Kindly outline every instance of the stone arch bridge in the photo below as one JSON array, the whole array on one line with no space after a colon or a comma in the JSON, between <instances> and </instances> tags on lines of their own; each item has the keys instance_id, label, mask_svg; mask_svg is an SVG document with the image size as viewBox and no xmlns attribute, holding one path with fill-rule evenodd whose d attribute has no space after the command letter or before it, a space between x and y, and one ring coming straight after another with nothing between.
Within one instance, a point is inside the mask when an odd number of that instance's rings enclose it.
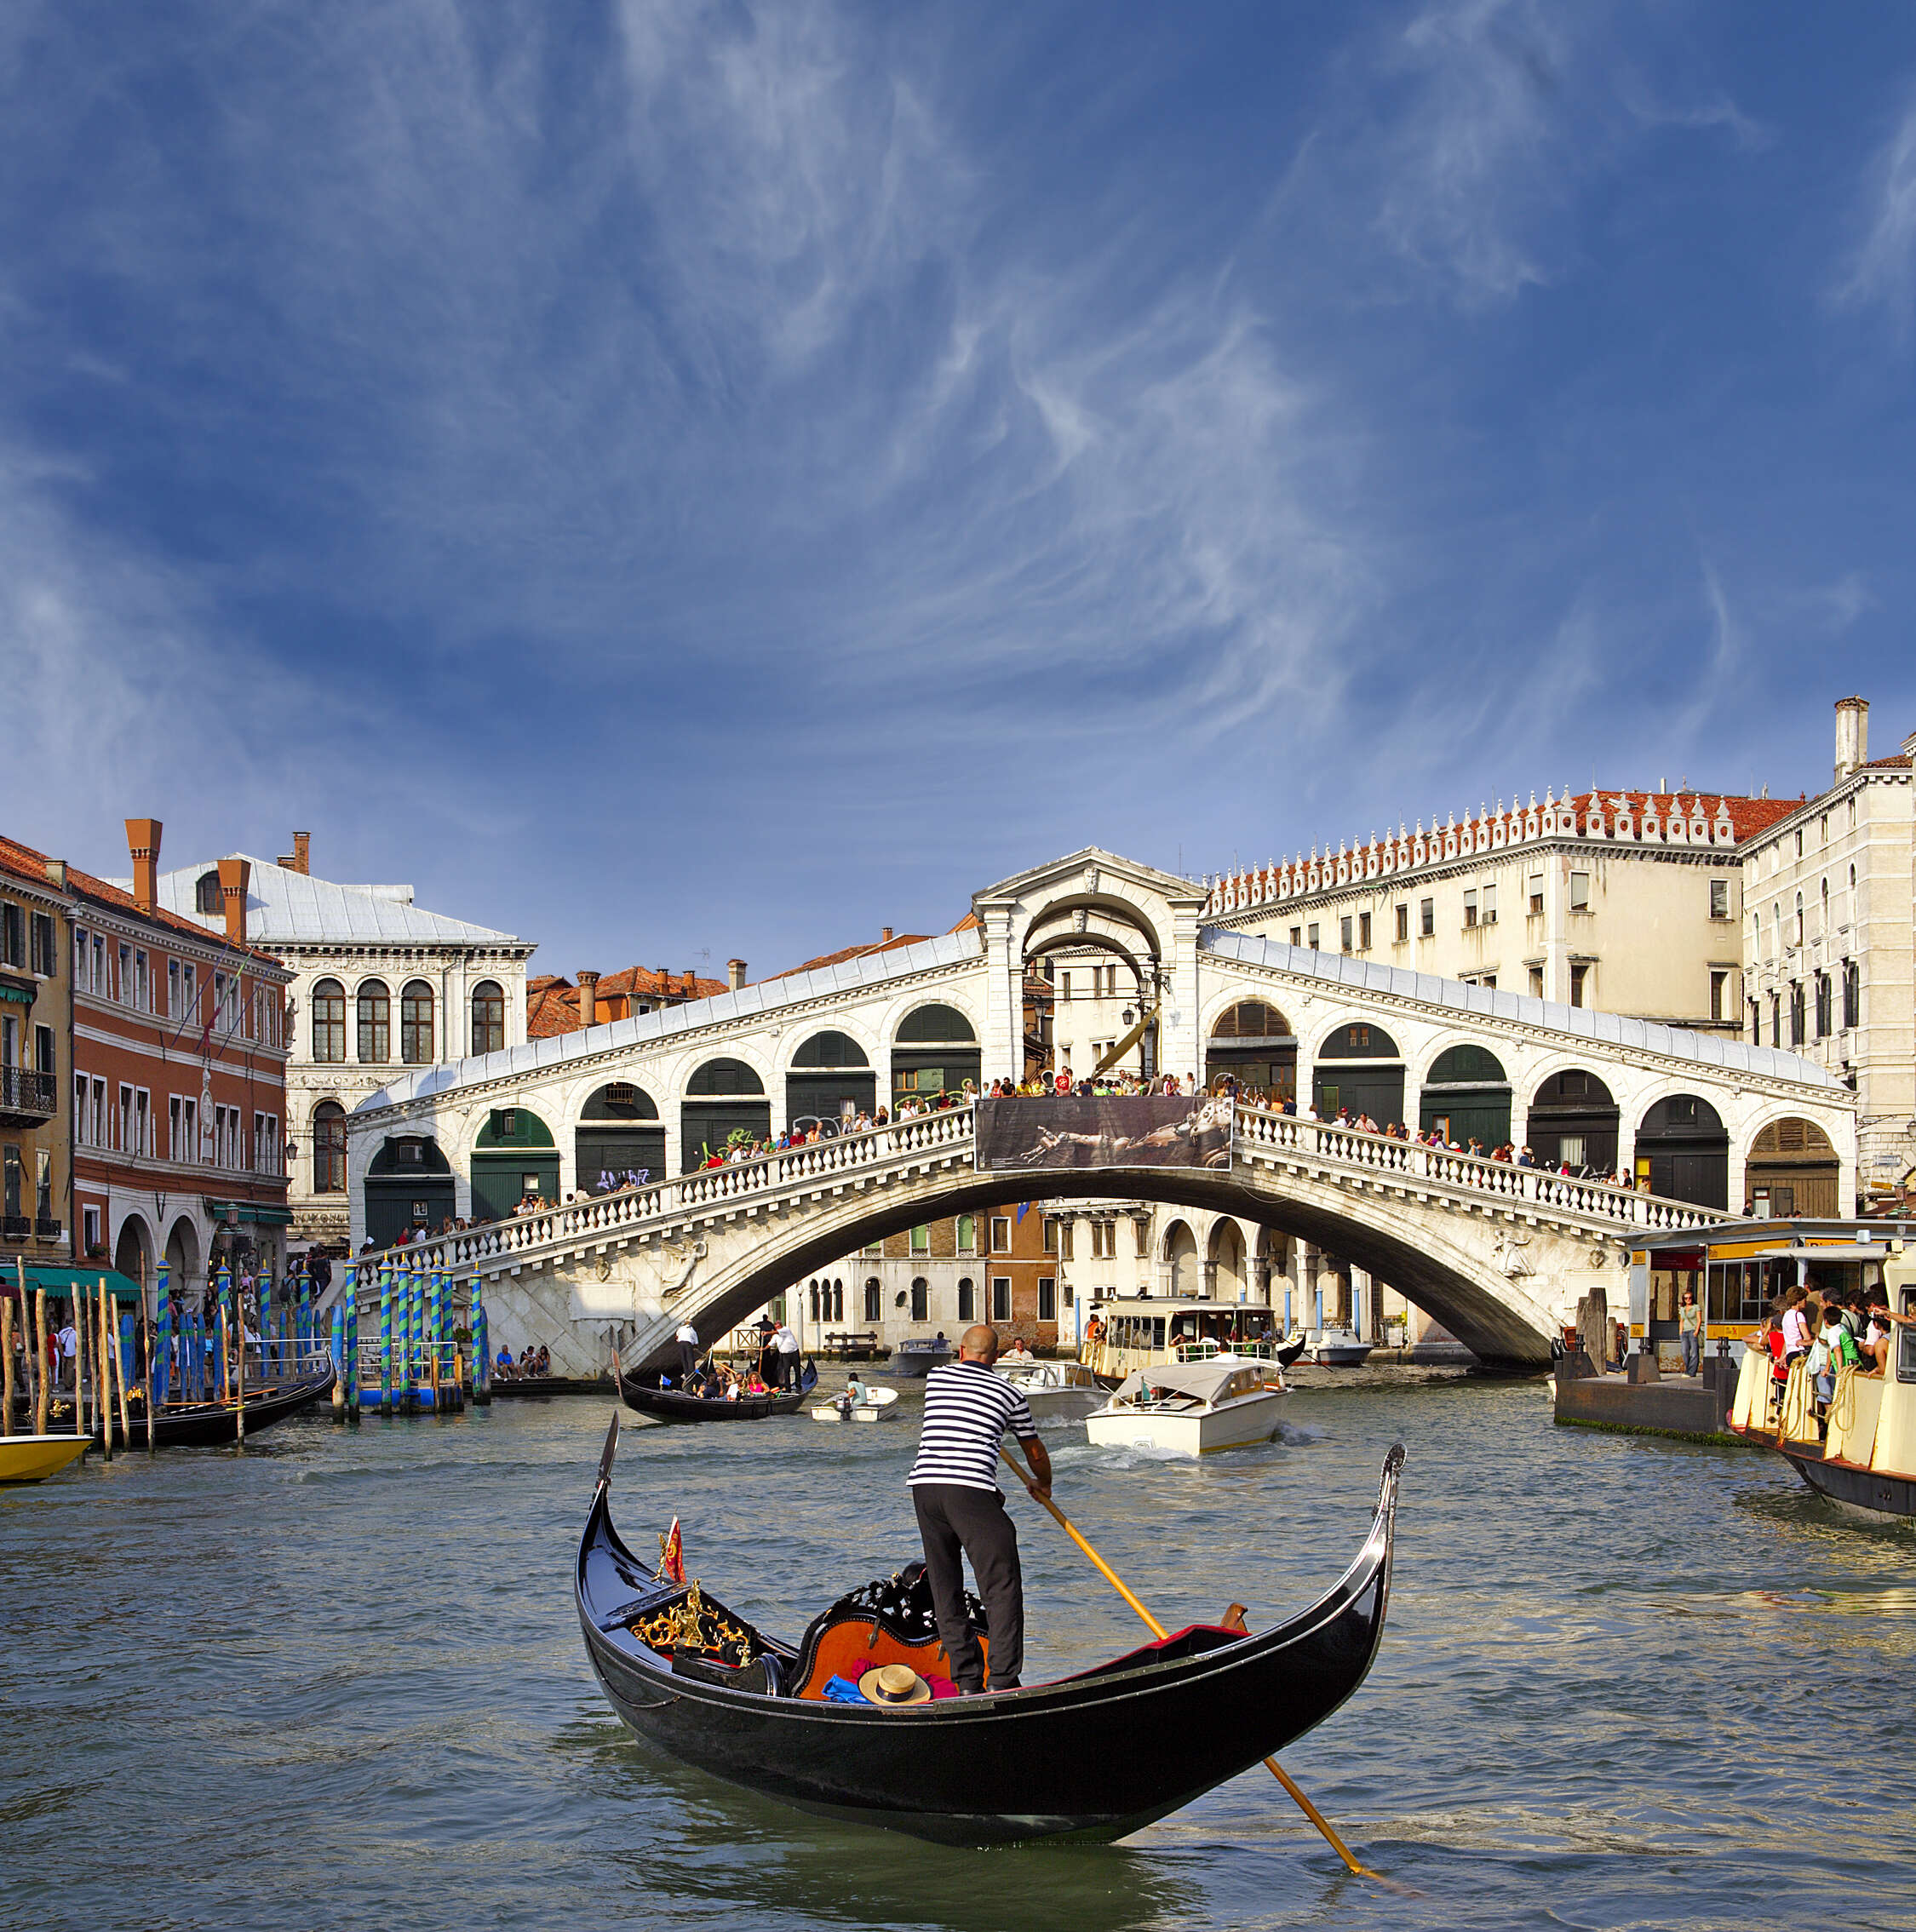
<instances>
[{"instance_id":1,"label":"stone arch bridge","mask_svg":"<svg viewBox=\"0 0 1916 1932\"><path fill-rule=\"evenodd\" d=\"M1845 1197L1855 1189L1855 1098L1811 1063L1786 1053L1203 927L1204 888L1095 850L1026 873L973 897L973 920L944 937L419 1073L374 1094L349 1118L347 1178L357 1246L410 1188L427 1220L472 1213L473 1176L523 1147L527 1172L562 1197L624 1179L605 1194L408 1249L412 1262L485 1280L488 1301L566 1362L602 1363L607 1327L623 1328L637 1360L661 1347L686 1314L712 1336L804 1274L891 1231L1007 1199L1110 1195L1218 1208L1331 1248L1426 1309L1488 1361L1538 1362L1581 1292L1601 1281L1618 1299L1634 1234L1713 1220L1742 1195L1744 1164L1759 1135L1781 1120L1804 1120L1829 1143ZM1242 1055L1248 1002L1270 1032L1251 1050L1282 1055L1300 1096L1331 1087L1393 1095L1408 1121L1468 1049L1471 1079L1513 1108L1577 1082L1603 1098L1621 1171L1670 1118L1685 1122L1698 1199L1684 1201L1466 1157L1253 1108L1239 1109L1229 1168L984 1172L973 1163L972 1109L963 1104L760 1160L691 1172L702 1149L741 1130L764 1138L790 1119L1022 1075L1027 1053L1026 974L1050 949L1089 943L1112 957L1138 1004L1146 1065L1208 1074Z\"/></svg>"}]
</instances>

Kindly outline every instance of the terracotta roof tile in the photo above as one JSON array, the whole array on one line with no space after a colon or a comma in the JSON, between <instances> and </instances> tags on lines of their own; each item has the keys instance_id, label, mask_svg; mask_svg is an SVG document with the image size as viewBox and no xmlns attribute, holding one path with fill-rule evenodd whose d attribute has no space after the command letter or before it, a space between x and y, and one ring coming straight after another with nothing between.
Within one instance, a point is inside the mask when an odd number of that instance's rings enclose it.
<instances>
[{"instance_id":1,"label":"terracotta roof tile","mask_svg":"<svg viewBox=\"0 0 1916 1932\"><path fill-rule=\"evenodd\" d=\"M731 989L727 983L698 976L634 966L599 977L596 993L601 1023L605 1019L605 1007L609 1000L634 1000L657 1006L717 997ZM548 1038L581 1029L578 989L571 979L561 975L542 975L527 982L527 1037Z\"/></svg>"},{"instance_id":2,"label":"terracotta roof tile","mask_svg":"<svg viewBox=\"0 0 1916 1932\"><path fill-rule=\"evenodd\" d=\"M891 939L851 946L807 960L774 977L782 977L829 967L852 960L877 955L906 946L926 943L931 935L899 934Z\"/></svg>"},{"instance_id":3,"label":"terracotta roof tile","mask_svg":"<svg viewBox=\"0 0 1916 1932\"><path fill-rule=\"evenodd\" d=\"M200 943L223 943L222 932L186 919L159 907L150 912L142 909L129 892L68 863L65 870L66 896L100 905L192 939ZM48 857L13 840L0 836L0 869L54 891L47 872ZM278 955L250 944L243 949L252 958L275 966L284 966Z\"/></svg>"}]
</instances>

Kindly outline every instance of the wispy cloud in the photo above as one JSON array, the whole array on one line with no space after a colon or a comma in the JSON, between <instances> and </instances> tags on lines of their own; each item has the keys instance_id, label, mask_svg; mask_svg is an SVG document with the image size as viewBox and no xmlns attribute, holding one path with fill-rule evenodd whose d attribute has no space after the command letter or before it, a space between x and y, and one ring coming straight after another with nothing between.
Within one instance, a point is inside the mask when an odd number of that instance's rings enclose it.
<instances>
[{"instance_id":1,"label":"wispy cloud","mask_svg":"<svg viewBox=\"0 0 1916 1932\"><path fill-rule=\"evenodd\" d=\"M1867 170L1862 238L1831 293L1838 306L1850 308L1879 307L1888 316L1900 341L1907 343L1916 316L1916 95L1912 95L1896 127L1874 157Z\"/></svg>"}]
</instances>

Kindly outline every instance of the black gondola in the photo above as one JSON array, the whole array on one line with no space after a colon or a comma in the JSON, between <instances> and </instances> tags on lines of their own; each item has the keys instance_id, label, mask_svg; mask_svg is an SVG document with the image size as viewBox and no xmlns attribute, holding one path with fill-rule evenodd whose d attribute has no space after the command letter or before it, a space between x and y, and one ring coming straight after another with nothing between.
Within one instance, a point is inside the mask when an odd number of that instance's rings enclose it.
<instances>
[{"instance_id":1,"label":"black gondola","mask_svg":"<svg viewBox=\"0 0 1916 1932\"><path fill-rule=\"evenodd\" d=\"M169 1402L159 1407L153 1425L154 1448L212 1447L227 1445L238 1439L238 1413L232 1402ZM249 1392L244 1407L245 1439L326 1398L334 1387L336 1374L330 1364L323 1373L263 1387L256 1393ZM142 1395L129 1393L130 1447L137 1450L147 1446L147 1426ZM71 1420L72 1398L67 1395L54 1401L49 1413ZM116 1447L120 1441L117 1413L114 1426ZM100 1442L100 1431L96 1427L92 1440Z\"/></svg>"},{"instance_id":2,"label":"black gondola","mask_svg":"<svg viewBox=\"0 0 1916 1932\"><path fill-rule=\"evenodd\" d=\"M816 1814L888 1828L931 1841L971 1847L1054 1837L1108 1842L1144 1827L1284 1747L1334 1712L1362 1684L1379 1648L1386 1610L1402 1444L1388 1453L1370 1534L1350 1568L1321 1600L1265 1633L1198 1625L1067 1678L995 1694L887 1708L823 1700L820 1673L841 1650L937 1667L943 1660L918 1566L852 1593L816 1620L796 1649L765 1637L691 1585L651 1574L620 1540L609 1519L609 1485L618 1425L615 1416L577 1556L575 1597L589 1657L608 1700L630 1728L681 1761Z\"/></svg>"},{"instance_id":3,"label":"black gondola","mask_svg":"<svg viewBox=\"0 0 1916 1932\"><path fill-rule=\"evenodd\" d=\"M619 1390L625 1404L637 1411L668 1421L690 1423L755 1419L795 1413L804 1405L817 1381L817 1367L809 1356L804 1365L798 1389L762 1396L743 1396L736 1401L708 1398L658 1386L656 1373L621 1375Z\"/></svg>"}]
</instances>

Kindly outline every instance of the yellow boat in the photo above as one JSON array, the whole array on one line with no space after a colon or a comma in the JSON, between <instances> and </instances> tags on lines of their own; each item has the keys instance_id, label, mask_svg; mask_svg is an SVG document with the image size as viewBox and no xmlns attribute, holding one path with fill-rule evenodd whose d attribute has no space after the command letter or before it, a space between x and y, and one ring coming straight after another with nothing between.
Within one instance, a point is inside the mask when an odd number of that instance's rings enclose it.
<instances>
[{"instance_id":1,"label":"yellow boat","mask_svg":"<svg viewBox=\"0 0 1916 1932\"><path fill-rule=\"evenodd\" d=\"M67 1435L49 1435L0 1437L0 1484L37 1482L55 1474L82 1456L89 1445L87 1437Z\"/></svg>"}]
</instances>

